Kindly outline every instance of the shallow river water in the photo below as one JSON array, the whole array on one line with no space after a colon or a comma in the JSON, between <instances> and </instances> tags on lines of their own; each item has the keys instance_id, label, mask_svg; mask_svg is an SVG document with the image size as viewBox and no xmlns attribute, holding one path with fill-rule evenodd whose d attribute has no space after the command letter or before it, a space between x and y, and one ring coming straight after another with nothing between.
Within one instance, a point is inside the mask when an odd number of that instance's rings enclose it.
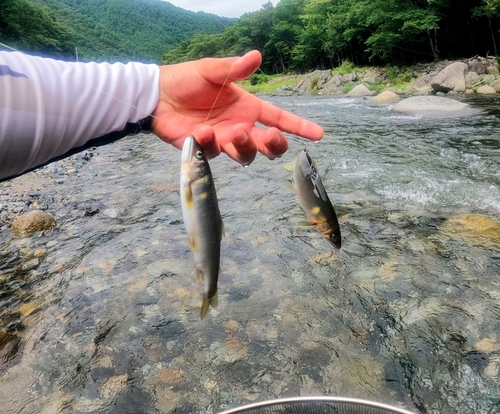
<instances>
[{"instance_id":1,"label":"shallow river water","mask_svg":"<svg viewBox=\"0 0 500 414\"><path fill-rule=\"evenodd\" d=\"M247 169L222 156L211 161L226 231L223 241L218 308L199 318L203 286L194 282L194 262L183 227L178 189L180 152L151 136L130 137L92 152L93 157L58 162L0 186L1 200L35 203L54 216L58 225L51 231L28 238L15 238L5 223L0 234L0 412L4 413L213 413L245 403L284 396L325 395L364 398L405 407L417 413L500 413L500 127L497 100L470 101L482 114L459 119L425 119L391 114L389 106L371 106L366 99L311 97L264 98L323 125L326 137L316 145L290 136L290 150L280 159L272 162L261 156ZM335 251L315 230L298 224L305 216L286 184L292 174L282 167L304 145L310 150L338 215L343 237L343 249ZM17 180L46 183L22 192ZM8 220L11 214L4 205L3 217Z\"/></svg>"}]
</instances>

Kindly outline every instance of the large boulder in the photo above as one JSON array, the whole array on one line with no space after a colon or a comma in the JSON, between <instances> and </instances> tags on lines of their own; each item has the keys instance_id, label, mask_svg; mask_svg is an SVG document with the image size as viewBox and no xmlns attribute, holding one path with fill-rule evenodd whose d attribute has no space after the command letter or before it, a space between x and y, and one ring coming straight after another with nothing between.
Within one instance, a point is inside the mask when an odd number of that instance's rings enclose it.
<instances>
[{"instance_id":1,"label":"large boulder","mask_svg":"<svg viewBox=\"0 0 500 414\"><path fill-rule=\"evenodd\" d=\"M348 97L359 97L370 96L373 94L372 93L365 85L361 84L359 85L358 85L347 94Z\"/></svg>"},{"instance_id":2,"label":"large boulder","mask_svg":"<svg viewBox=\"0 0 500 414\"><path fill-rule=\"evenodd\" d=\"M437 117L441 118L465 116L477 113L477 110L471 107L467 104L454 99L444 97L432 96L415 96L403 100L397 103L392 107L392 111L400 113L420 115L427 117Z\"/></svg>"},{"instance_id":3,"label":"large boulder","mask_svg":"<svg viewBox=\"0 0 500 414\"><path fill-rule=\"evenodd\" d=\"M442 92L446 93L451 91L458 92L465 92L465 73L467 69L467 65L462 62L455 62L445 68L432 78L431 83L432 88L436 92Z\"/></svg>"}]
</instances>

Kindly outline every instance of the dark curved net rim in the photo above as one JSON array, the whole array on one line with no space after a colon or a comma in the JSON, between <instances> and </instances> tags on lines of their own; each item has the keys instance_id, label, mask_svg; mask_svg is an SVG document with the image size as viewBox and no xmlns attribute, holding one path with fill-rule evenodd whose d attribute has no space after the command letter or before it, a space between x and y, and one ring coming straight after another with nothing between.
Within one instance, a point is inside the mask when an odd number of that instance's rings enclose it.
<instances>
[{"instance_id":1,"label":"dark curved net rim","mask_svg":"<svg viewBox=\"0 0 500 414\"><path fill-rule=\"evenodd\" d=\"M291 397L254 403L220 412L218 414L239 414L243 413L252 414L415 414L405 409L371 401L358 399L338 397Z\"/></svg>"}]
</instances>

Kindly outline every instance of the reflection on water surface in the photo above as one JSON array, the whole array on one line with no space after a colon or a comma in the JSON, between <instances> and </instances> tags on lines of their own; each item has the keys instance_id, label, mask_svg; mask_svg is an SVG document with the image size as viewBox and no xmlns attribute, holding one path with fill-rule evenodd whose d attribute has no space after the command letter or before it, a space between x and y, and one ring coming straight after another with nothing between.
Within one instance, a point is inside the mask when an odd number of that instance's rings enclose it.
<instances>
[{"instance_id":1,"label":"reflection on water surface","mask_svg":"<svg viewBox=\"0 0 500 414\"><path fill-rule=\"evenodd\" d=\"M1 240L0 245L0 396L7 413L97 412L138 413L209 413L248 402L293 395L336 395L370 399L401 406L423 413L492 413L500 410L500 247L500 140L497 114L490 112L463 119L427 120L392 114L387 106L370 106L367 101L333 97L268 98L279 105L321 123L327 132L323 141L312 145L292 137L288 154L274 163L261 157L247 170L222 156L211 162L227 232L222 244L222 273L219 280L219 307L200 322L202 287L194 282L192 255L183 229L178 190L180 152L147 136L132 137L95 151L86 161L76 157L42 169L0 187ZM282 166L305 144L314 158L340 220L344 248L334 252L315 230L298 225L304 217L295 197L284 184L292 177ZM26 202L42 205L57 219L57 228L30 238L13 238L7 227L14 208L22 209ZM494 108L497 102L473 102L475 106Z\"/></svg>"}]
</instances>

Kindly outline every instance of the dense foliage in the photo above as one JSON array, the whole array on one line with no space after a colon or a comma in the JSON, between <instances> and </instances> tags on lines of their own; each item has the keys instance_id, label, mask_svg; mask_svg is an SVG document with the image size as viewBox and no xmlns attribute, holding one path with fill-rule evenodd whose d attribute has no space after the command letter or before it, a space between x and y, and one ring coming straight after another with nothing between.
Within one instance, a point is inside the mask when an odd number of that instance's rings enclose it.
<instances>
[{"instance_id":1,"label":"dense foliage","mask_svg":"<svg viewBox=\"0 0 500 414\"><path fill-rule=\"evenodd\" d=\"M156 0L3 0L0 9L0 41L22 50L42 53L58 57L75 58L75 48L78 48L79 58L87 60L136 60L154 62L160 62L163 54L197 33L220 33L236 20L205 13L197 13L178 8L167 2Z\"/></svg>"},{"instance_id":2,"label":"dense foliage","mask_svg":"<svg viewBox=\"0 0 500 414\"><path fill-rule=\"evenodd\" d=\"M357 64L408 64L445 58L458 58L476 55L497 54L500 18L500 0L281 0L274 8L271 2L264 4L261 10L245 15L221 34L198 34L165 55L164 61L170 63L210 56L224 56L243 53L257 47L263 54L263 70L272 73L334 67L348 60Z\"/></svg>"}]
</instances>

